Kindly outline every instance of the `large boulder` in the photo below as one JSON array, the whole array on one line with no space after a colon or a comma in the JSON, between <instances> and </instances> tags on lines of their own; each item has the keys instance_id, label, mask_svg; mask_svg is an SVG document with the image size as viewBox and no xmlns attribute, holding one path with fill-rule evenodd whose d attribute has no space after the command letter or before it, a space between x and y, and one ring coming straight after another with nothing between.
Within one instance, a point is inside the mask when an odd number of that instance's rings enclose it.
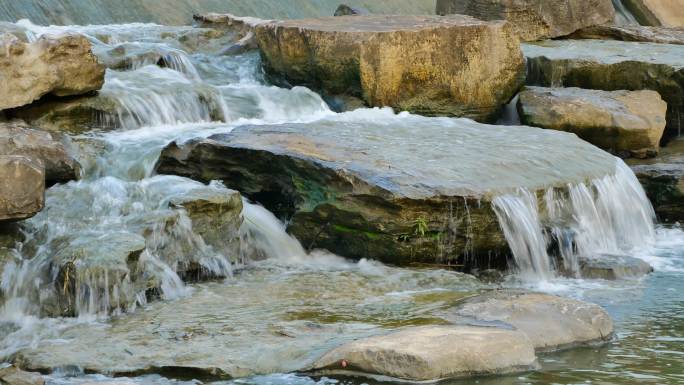
<instances>
[{"instance_id":1,"label":"large boulder","mask_svg":"<svg viewBox=\"0 0 684 385\"><path fill-rule=\"evenodd\" d=\"M525 334L517 331L485 327L463 326L426 326L407 329L381 336L370 337L345 344L327 353L314 363L312 370L324 373L378 375L412 381L425 381L479 375L487 375L527 371L537 366L534 348Z\"/></svg>"},{"instance_id":2,"label":"large boulder","mask_svg":"<svg viewBox=\"0 0 684 385\"><path fill-rule=\"evenodd\" d=\"M614 332L612 319L604 309L597 305L572 299L545 294L531 293L503 290L488 293L468 299L446 317L456 323L473 322L486 322L499 327L511 327L527 335L536 349L542 351L554 350L582 345L600 344L611 340Z\"/></svg>"},{"instance_id":3,"label":"large boulder","mask_svg":"<svg viewBox=\"0 0 684 385\"><path fill-rule=\"evenodd\" d=\"M44 205L45 177L45 168L41 161L18 155L0 155L0 221L25 219L33 216L43 209Z\"/></svg>"},{"instance_id":4,"label":"large boulder","mask_svg":"<svg viewBox=\"0 0 684 385\"><path fill-rule=\"evenodd\" d=\"M0 101L0 110L18 107L29 104L45 95L63 96L78 95L101 89L104 82L105 68L97 60L91 49L90 43L85 37L74 34L66 34L57 36L47 35L42 36L34 42L28 43L22 42L12 34L5 34L0 37L0 94L4 95Z\"/></svg>"},{"instance_id":5,"label":"large boulder","mask_svg":"<svg viewBox=\"0 0 684 385\"><path fill-rule=\"evenodd\" d=\"M358 110L314 123L238 127L230 133L192 141L182 145L173 143L163 150L156 168L157 173L180 175L203 181L219 180L263 205L290 224L288 230L308 248L326 248L340 255L355 258L372 258L395 264L405 264L414 262L469 263L482 262L505 268L506 262L502 255L509 249L490 202L497 196L523 188L538 192L554 185L562 188L616 172L616 158L569 133L528 127L504 127L483 125L464 119L428 118L405 114L394 115L389 111Z\"/></svg>"},{"instance_id":6,"label":"large boulder","mask_svg":"<svg viewBox=\"0 0 684 385\"><path fill-rule=\"evenodd\" d=\"M661 138L665 128L667 105L656 91L611 91L589 90L577 88L554 88L528 87L519 95L518 108L522 123L533 126L572 132L587 141L620 156L651 157L657 155Z\"/></svg>"},{"instance_id":7,"label":"large boulder","mask_svg":"<svg viewBox=\"0 0 684 385\"><path fill-rule=\"evenodd\" d=\"M346 16L276 22L259 25L256 29L257 41L264 60L264 67L275 81L293 85L305 85L329 95L346 94L363 97L369 106L388 106L427 115L465 116L481 120L491 119L515 94L524 75L518 40L508 23L501 21L484 22L467 16L455 15L446 17L430 16Z\"/></svg>"},{"instance_id":8,"label":"large boulder","mask_svg":"<svg viewBox=\"0 0 684 385\"><path fill-rule=\"evenodd\" d=\"M523 44L523 50L527 58L528 72L527 84L551 87L576 87L609 91L620 90L656 90L668 105L666 130L664 136L666 140L684 132L684 122L681 118L684 112L684 46L680 45L596 40L556 40L533 44Z\"/></svg>"},{"instance_id":9,"label":"large boulder","mask_svg":"<svg viewBox=\"0 0 684 385\"><path fill-rule=\"evenodd\" d=\"M23 155L35 159L39 159L43 164L45 168L45 174L46 186L50 186L57 183L63 183L80 178L80 165L69 152L64 143L58 140L50 133L29 128L17 124L7 123L0 123L0 154L7 155Z\"/></svg>"},{"instance_id":10,"label":"large boulder","mask_svg":"<svg viewBox=\"0 0 684 385\"><path fill-rule=\"evenodd\" d=\"M684 27L684 8L680 0L622 0L625 5L642 25L673 27Z\"/></svg>"},{"instance_id":11,"label":"large boulder","mask_svg":"<svg viewBox=\"0 0 684 385\"><path fill-rule=\"evenodd\" d=\"M614 40L638 42L649 42L667 44L675 44L684 45L684 28L655 27L628 25L596 25L579 30L568 37L574 39L587 39Z\"/></svg>"},{"instance_id":12,"label":"large boulder","mask_svg":"<svg viewBox=\"0 0 684 385\"><path fill-rule=\"evenodd\" d=\"M437 14L461 14L470 15L483 20L507 20L513 25L523 40L530 41L566 36L581 28L599 24L612 23L615 16L615 10L611 0L450 0L437 0L436 9Z\"/></svg>"}]
</instances>

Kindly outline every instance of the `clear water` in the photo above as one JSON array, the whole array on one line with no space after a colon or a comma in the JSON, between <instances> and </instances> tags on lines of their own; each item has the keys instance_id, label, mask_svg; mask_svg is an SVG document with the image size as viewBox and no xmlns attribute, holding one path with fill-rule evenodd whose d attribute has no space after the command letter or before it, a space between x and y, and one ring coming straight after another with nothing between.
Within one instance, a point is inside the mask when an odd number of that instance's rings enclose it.
<instances>
[{"instance_id":1,"label":"clear water","mask_svg":"<svg viewBox=\"0 0 684 385\"><path fill-rule=\"evenodd\" d=\"M312 378L289 373L305 366L327 349L348 340L396 327L445 323L438 315L466 296L491 287L465 275L449 271L396 268L369 261L352 262L324 252L306 254L298 242L284 233L284 226L262 207L245 202L243 230L251 248L269 259L255 262L206 251L226 280L186 286L174 272L173 261L150 252L145 257L150 273L164 282L162 300L150 303L133 294L127 312L107 313L108 306L84 307L78 319L41 318L35 304L40 304L40 284L51 277L39 257L51 240L69 234L106 235L133 229L137 218L162 216L167 208L160 203L197 183L182 178L152 175L153 166L163 146L169 142L227 132L242 124L265 124L338 119L316 93L304 88L283 89L266 85L259 70L259 55L215 56L210 45L190 50L169 40L164 26L138 25L71 27L90 35L102 53L114 45L145 42L143 49L175 53L176 64L163 69L140 60L126 71L108 71L103 94L116 101L115 130L90 132L73 138L86 170L85 179L48 190L47 210L30 221L30 235L38 247L38 258L24 262L19 255L2 276L3 292L10 293L0 313L0 355L8 359L17 354L38 367L60 368L49 377L52 384L79 384L112 380L104 375L84 374L91 371L132 372L148 363L222 366L241 379L217 381L201 378L207 384L313 384L368 383L357 378ZM681 383L684 379L684 298L684 232L678 228L651 228L649 208L634 191L633 175L616 174L586 185L570 186L570 198L558 200L551 191L549 202L571 202L584 237L579 244L587 250L619 250L646 259L657 271L643 280L610 282L556 277L547 255L539 249L535 261L550 265L530 269L533 279L518 273L503 284L581 298L604 305L615 319L619 339L604 347L543 355L541 371L514 376L485 378L453 383L515 384L578 383L622 384L637 383ZM196 384L187 374L130 376L129 381L140 384ZM520 195L501 196L501 209L517 220L525 209L533 218L536 208L519 202ZM363 110L359 114L387 120L388 111ZM538 238L529 244L547 242L539 228L524 232ZM195 235L181 230L175 234L181 239L193 242ZM36 34L51 30L23 24ZM529 248L515 257L532 258ZM510 232L521 232L521 226L512 226ZM175 33L182 33L184 27L173 27Z\"/></svg>"}]
</instances>

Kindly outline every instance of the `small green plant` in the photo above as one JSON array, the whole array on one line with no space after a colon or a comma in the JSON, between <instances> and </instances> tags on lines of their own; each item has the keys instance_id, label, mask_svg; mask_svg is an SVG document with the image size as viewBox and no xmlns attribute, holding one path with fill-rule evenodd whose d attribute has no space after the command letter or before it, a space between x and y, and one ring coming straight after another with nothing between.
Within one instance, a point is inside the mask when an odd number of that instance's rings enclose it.
<instances>
[{"instance_id":1,"label":"small green plant","mask_svg":"<svg viewBox=\"0 0 684 385\"><path fill-rule=\"evenodd\" d=\"M427 222L425 218L422 217L417 219L414 222L414 234L417 236L422 237L420 238L425 237L425 236L428 231L428 226Z\"/></svg>"}]
</instances>

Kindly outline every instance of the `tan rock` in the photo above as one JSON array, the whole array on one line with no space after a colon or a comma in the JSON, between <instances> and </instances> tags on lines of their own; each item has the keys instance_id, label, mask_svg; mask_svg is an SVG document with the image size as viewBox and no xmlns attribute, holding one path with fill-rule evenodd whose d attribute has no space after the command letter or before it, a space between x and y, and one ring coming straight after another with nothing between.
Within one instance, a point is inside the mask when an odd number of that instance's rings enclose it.
<instances>
[{"instance_id":1,"label":"tan rock","mask_svg":"<svg viewBox=\"0 0 684 385\"><path fill-rule=\"evenodd\" d=\"M0 221L9 220L17 220L30 218L43 209L44 205L45 177L44 167L42 162L24 156L14 155L0 155Z\"/></svg>"},{"instance_id":2,"label":"tan rock","mask_svg":"<svg viewBox=\"0 0 684 385\"><path fill-rule=\"evenodd\" d=\"M80 178L80 165L69 153L64 144L49 133L20 126L16 124L8 123L0 123L0 154L5 155L22 155L41 160L45 167L45 177L47 187L56 183L63 183Z\"/></svg>"},{"instance_id":3,"label":"tan rock","mask_svg":"<svg viewBox=\"0 0 684 385\"><path fill-rule=\"evenodd\" d=\"M614 40L640 42L649 42L667 44L676 44L680 45L684 44L684 28L657 27L625 25L620 26L616 25L596 25L578 30L569 37L575 39L591 39Z\"/></svg>"},{"instance_id":4,"label":"tan rock","mask_svg":"<svg viewBox=\"0 0 684 385\"><path fill-rule=\"evenodd\" d=\"M524 67L517 38L509 25L503 21L485 22L461 14L446 17L430 16L377 16L346 16L284 21L259 25L256 30L258 44L263 56L265 69L276 79L284 79L287 84L305 85L331 95L344 94L361 95L370 106L387 106L428 115L465 116L487 121L509 100L520 86Z\"/></svg>"},{"instance_id":5,"label":"tan rock","mask_svg":"<svg viewBox=\"0 0 684 385\"><path fill-rule=\"evenodd\" d=\"M456 310L453 320L463 322L459 317L465 317L479 321L502 323L512 326L528 336L537 350L553 350L587 344L603 343L611 339L614 331L612 320L605 310L598 305L545 294L504 291L494 291L468 300Z\"/></svg>"},{"instance_id":6,"label":"tan rock","mask_svg":"<svg viewBox=\"0 0 684 385\"><path fill-rule=\"evenodd\" d=\"M654 26L677 27L684 27L684 6L680 0L622 0L625 5L634 15L641 24Z\"/></svg>"},{"instance_id":7,"label":"tan rock","mask_svg":"<svg viewBox=\"0 0 684 385\"><path fill-rule=\"evenodd\" d=\"M10 366L5 368L0 369L0 382L4 385L45 385L45 380L42 375L38 373L22 371L14 366Z\"/></svg>"},{"instance_id":8,"label":"tan rock","mask_svg":"<svg viewBox=\"0 0 684 385\"><path fill-rule=\"evenodd\" d=\"M528 87L521 93L518 104L521 120L524 124L545 128L573 132L581 138L602 148L621 155L644 157L657 155L660 143L666 124L667 105L657 92L648 90L636 91L605 91L574 88L554 88Z\"/></svg>"},{"instance_id":9,"label":"tan rock","mask_svg":"<svg viewBox=\"0 0 684 385\"><path fill-rule=\"evenodd\" d=\"M517 331L484 327L460 326L427 326L408 329L386 335L367 338L348 343L329 352L314 363L313 369L325 373L357 373L388 376L406 380L421 381L489 374L509 373L529 370L536 365L534 349L525 334Z\"/></svg>"},{"instance_id":10,"label":"tan rock","mask_svg":"<svg viewBox=\"0 0 684 385\"><path fill-rule=\"evenodd\" d=\"M97 60L91 49L89 41L83 36L72 34L67 34L56 36L43 36L33 43L26 43L21 41L13 35L9 34L0 35L0 103L0 110L18 107L31 103L45 95L66 96L83 94L100 89L103 85L105 68Z\"/></svg>"},{"instance_id":11,"label":"tan rock","mask_svg":"<svg viewBox=\"0 0 684 385\"><path fill-rule=\"evenodd\" d=\"M612 23L615 13L611 0L437 0L436 14L463 14L470 15L483 20L507 20L513 24L523 40L528 41L540 40L568 35L581 28L599 24Z\"/></svg>"}]
</instances>

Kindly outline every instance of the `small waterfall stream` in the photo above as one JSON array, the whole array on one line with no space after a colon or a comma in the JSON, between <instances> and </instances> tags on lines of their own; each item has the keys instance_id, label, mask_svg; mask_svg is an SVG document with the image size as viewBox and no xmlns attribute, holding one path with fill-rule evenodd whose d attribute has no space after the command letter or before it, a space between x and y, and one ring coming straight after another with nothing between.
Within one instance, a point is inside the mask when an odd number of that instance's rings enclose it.
<instances>
[{"instance_id":1,"label":"small waterfall stream","mask_svg":"<svg viewBox=\"0 0 684 385\"><path fill-rule=\"evenodd\" d=\"M639 23L632 13L630 11L624 4L622 0L613 0L613 4L616 12L615 19L615 25L639 25Z\"/></svg>"}]
</instances>

